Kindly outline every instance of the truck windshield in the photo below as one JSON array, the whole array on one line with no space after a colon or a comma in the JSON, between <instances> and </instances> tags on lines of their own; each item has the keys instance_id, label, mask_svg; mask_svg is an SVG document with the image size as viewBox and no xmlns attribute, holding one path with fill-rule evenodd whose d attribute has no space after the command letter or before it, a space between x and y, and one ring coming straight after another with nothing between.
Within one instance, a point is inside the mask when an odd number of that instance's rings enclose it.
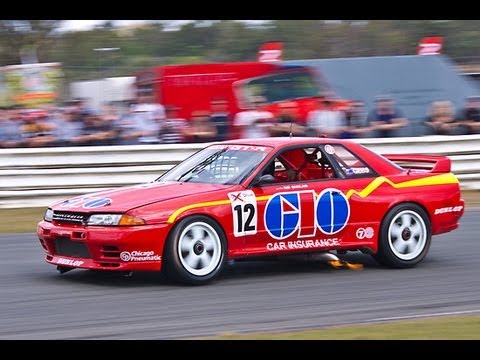
<instances>
[{"instance_id":1,"label":"truck windshield","mask_svg":"<svg viewBox=\"0 0 480 360\"><path fill-rule=\"evenodd\" d=\"M316 97L322 90L309 72L303 71L291 71L257 78L251 80L246 83L247 93L252 96L263 96L268 103L300 98Z\"/></svg>"}]
</instances>

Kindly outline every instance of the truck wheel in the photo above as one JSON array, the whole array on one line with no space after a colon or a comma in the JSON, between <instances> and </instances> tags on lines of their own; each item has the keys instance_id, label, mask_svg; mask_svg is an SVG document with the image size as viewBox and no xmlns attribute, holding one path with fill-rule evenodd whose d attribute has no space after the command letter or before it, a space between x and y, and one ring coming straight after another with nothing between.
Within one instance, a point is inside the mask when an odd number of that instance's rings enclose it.
<instances>
[{"instance_id":1,"label":"truck wheel","mask_svg":"<svg viewBox=\"0 0 480 360\"><path fill-rule=\"evenodd\" d=\"M172 231L168 240L165 252L165 264L168 275L181 282L188 284L197 285L206 284L215 278L222 270L224 266L226 257L226 239L222 228L213 220L208 217L198 215L185 218L178 223Z\"/></svg>"},{"instance_id":2,"label":"truck wheel","mask_svg":"<svg viewBox=\"0 0 480 360\"><path fill-rule=\"evenodd\" d=\"M424 210L418 205L410 203L404 203L396 206L389 211L383 220L381 225L378 249L378 253L373 256L378 262L384 265L395 268L406 268L415 266L424 259L429 249L431 242L431 225L428 216Z\"/></svg>"}]
</instances>

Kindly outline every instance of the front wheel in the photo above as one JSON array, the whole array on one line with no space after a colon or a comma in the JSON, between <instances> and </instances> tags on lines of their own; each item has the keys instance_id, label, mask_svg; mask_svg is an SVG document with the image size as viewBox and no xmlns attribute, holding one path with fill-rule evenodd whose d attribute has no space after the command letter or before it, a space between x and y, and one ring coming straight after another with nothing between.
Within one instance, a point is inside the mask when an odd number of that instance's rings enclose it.
<instances>
[{"instance_id":1,"label":"front wheel","mask_svg":"<svg viewBox=\"0 0 480 360\"><path fill-rule=\"evenodd\" d=\"M169 237L165 251L165 265L167 274L177 280L184 283L196 285L204 284L212 280L220 273L224 266L226 257L226 239L223 230L215 221L208 217L199 215L185 218L178 223L172 231Z\"/></svg>"},{"instance_id":2,"label":"front wheel","mask_svg":"<svg viewBox=\"0 0 480 360\"><path fill-rule=\"evenodd\" d=\"M380 263L387 266L397 268L406 268L415 266L424 259L429 249L431 241L431 226L429 218L424 209L418 205L406 203L395 206L388 212L381 224L379 241L378 252L374 257Z\"/></svg>"}]
</instances>

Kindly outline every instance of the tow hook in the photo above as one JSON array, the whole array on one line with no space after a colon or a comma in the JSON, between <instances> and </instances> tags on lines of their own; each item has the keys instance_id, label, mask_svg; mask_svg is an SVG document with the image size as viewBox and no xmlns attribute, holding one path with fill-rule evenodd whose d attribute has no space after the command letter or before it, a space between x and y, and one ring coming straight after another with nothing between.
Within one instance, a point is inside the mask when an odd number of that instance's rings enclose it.
<instances>
[{"instance_id":1,"label":"tow hook","mask_svg":"<svg viewBox=\"0 0 480 360\"><path fill-rule=\"evenodd\" d=\"M57 271L61 274L65 273L74 269L75 268L70 267L66 267L58 265L56 269L57 269Z\"/></svg>"}]
</instances>

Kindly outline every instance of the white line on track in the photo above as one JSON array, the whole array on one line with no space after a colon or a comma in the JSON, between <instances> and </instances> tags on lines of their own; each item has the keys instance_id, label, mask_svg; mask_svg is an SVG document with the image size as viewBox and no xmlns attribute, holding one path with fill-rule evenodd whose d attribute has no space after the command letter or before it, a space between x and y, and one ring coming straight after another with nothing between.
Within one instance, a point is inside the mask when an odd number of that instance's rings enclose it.
<instances>
[{"instance_id":1,"label":"white line on track","mask_svg":"<svg viewBox=\"0 0 480 360\"><path fill-rule=\"evenodd\" d=\"M389 321L394 320L411 319L429 317L457 315L476 313L480 313L480 309L476 309L478 310L468 310L462 311L448 312L432 313L426 314L408 315L404 316L390 317L378 318L370 320L368 320L372 322L383 321Z\"/></svg>"}]
</instances>

